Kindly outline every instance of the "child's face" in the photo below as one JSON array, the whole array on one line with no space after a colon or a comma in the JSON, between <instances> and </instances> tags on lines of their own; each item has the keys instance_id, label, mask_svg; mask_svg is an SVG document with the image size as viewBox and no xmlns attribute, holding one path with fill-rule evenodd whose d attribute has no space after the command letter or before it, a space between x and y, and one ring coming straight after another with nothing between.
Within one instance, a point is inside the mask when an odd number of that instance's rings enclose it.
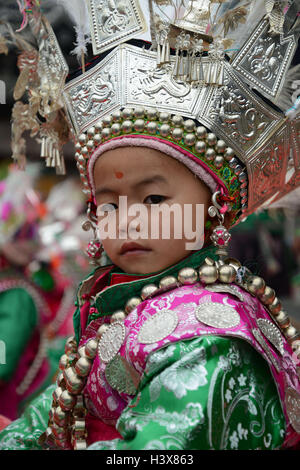
<instances>
[{"instance_id":1,"label":"child's face","mask_svg":"<svg viewBox=\"0 0 300 470\"><path fill-rule=\"evenodd\" d=\"M98 210L111 210L102 216L98 215L98 223L109 217L116 220L116 237L102 239L104 249L113 263L128 273L145 274L162 270L178 262L192 252L185 245L192 242L190 236L185 237L184 216L184 204L189 204L193 215L189 217L189 224L192 230L196 231L196 204L204 204L204 216L200 226L202 230L211 196L209 189L191 171L178 161L154 149L143 147L123 147L106 152L98 158L94 168L95 193ZM170 235L166 240L166 232L162 232L163 225L168 222L166 215L159 217L159 230L157 238L151 236L151 228L154 223L153 209L170 206L177 203L182 215L180 224L182 237L174 236L174 218L172 212L169 225ZM129 207L134 204L140 204L143 211L144 218L139 217L139 212L129 212ZM133 251L126 250L127 243L137 243L141 248ZM120 196L126 196L127 208L125 212L120 205ZM148 234L147 238L141 236L142 232ZM176 221L178 227L178 215Z\"/></svg>"}]
</instances>

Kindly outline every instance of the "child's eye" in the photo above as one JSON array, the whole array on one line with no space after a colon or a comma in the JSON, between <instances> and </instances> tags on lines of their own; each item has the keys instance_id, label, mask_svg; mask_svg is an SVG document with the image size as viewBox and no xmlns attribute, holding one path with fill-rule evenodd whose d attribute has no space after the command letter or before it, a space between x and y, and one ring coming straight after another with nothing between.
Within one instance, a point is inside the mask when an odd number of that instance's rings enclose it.
<instances>
[{"instance_id":1,"label":"child's eye","mask_svg":"<svg viewBox=\"0 0 300 470\"><path fill-rule=\"evenodd\" d=\"M146 199L145 197L144 203L153 204L158 204L162 202L162 201L166 199L166 197L165 196L157 195L149 195Z\"/></svg>"},{"instance_id":2,"label":"child's eye","mask_svg":"<svg viewBox=\"0 0 300 470\"><path fill-rule=\"evenodd\" d=\"M99 206L99 210L103 212L111 212L118 208L118 206L116 204L112 203L107 203Z\"/></svg>"}]
</instances>

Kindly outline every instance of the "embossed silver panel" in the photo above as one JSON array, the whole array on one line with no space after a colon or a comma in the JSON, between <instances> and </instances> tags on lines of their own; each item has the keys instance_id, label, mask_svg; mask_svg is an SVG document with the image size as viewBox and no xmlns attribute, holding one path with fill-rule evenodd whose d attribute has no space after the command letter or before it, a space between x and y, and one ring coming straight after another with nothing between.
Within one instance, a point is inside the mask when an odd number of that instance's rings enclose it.
<instances>
[{"instance_id":1,"label":"embossed silver panel","mask_svg":"<svg viewBox=\"0 0 300 470\"><path fill-rule=\"evenodd\" d=\"M265 319L259 318L258 320L257 318L257 323L261 331L264 335L275 347L283 356L284 353L284 345L282 337L280 331L272 321Z\"/></svg>"},{"instance_id":2,"label":"embossed silver panel","mask_svg":"<svg viewBox=\"0 0 300 470\"><path fill-rule=\"evenodd\" d=\"M200 304L196 307L195 314L196 318L202 323L215 328L233 328L239 325L240 321L240 317L237 311L233 307L216 302L208 302Z\"/></svg>"},{"instance_id":3,"label":"embossed silver panel","mask_svg":"<svg viewBox=\"0 0 300 470\"><path fill-rule=\"evenodd\" d=\"M170 335L174 331L177 326L178 322L178 318L176 312L171 310L163 309L154 315L145 322L141 328L138 334L138 341L143 344L151 344L160 341Z\"/></svg>"},{"instance_id":4,"label":"embossed silver panel","mask_svg":"<svg viewBox=\"0 0 300 470\"><path fill-rule=\"evenodd\" d=\"M121 95L122 71L120 66L121 58L121 50L114 51L101 62L90 70L69 82L65 87L63 95L69 117L76 132L79 134L90 127L105 115L112 112L116 108L121 107Z\"/></svg>"},{"instance_id":5,"label":"embossed silver panel","mask_svg":"<svg viewBox=\"0 0 300 470\"><path fill-rule=\"evenodd\" d=\"M94 55L101 53L129 39L146 30L146 23L144 17L137 0L88 0L90 15L91 35Z\"/></svg>"},{"instance_id":6,"label":"embossed silver panel","mask_svg":"<svg viewBox=\"0 0 300 470\"><path fill-rule=\"evenodd\" d=\"M125 338L125 327L123 323L119 322L114 322L103 334L99 342L98 349L98 354L101 361L105 363L108 363L115 357L123 343Z\"/></svg>"},{"instance_id":7,"label":"embossed silver panel","mask_svg":"<svg viewBox=\"0 0 300 470\"><path fill-rule=\"evenodd\" d=\"M246 82L263 94L266 98L275 100L279 95L283 85L283 78L289 67L295 51L297 44L293 35L288 36L284 38L282 35L272 35L268 34L269 28L269 21L265 18L257 26L250 37L237 54L232 62L232 67L239 72Z\"/></svg>"},{"instance_id":8,"label":"embossed silver panel","mask_svg":"<svg viewBox=\"0 0 300 470\"><path fill-rule=\"evenodd\" d=\"M238 77L229 64L224 63L224 86L218 88L214 86L208 87L208 92L197 106L198 110L197 114L197 118L220 137L224 138L228 145L232 147L241 160L245 163L254 150L265 144L270 135L283 125L282 115L275 111L264 103L261 99L250 93L249 89Z\"/></svg>"}]
</instances>

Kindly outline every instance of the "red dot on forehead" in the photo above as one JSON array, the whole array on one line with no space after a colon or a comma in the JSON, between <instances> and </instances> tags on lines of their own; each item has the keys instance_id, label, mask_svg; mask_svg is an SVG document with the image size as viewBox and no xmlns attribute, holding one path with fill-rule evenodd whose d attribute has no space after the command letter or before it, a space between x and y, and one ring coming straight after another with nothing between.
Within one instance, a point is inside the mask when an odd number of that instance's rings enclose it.
<instances>
[{"instance_id":1,"label":"red dot on forehead","mask_svg":"<svg viewBox=\"0 0 300 470\"><path fill-rule=\"evenodd\" d=\"M123 172L119 171L115 171L115 174L116 178L120 179L123 178L124 175Z\"/></svg>"}]
</instances>

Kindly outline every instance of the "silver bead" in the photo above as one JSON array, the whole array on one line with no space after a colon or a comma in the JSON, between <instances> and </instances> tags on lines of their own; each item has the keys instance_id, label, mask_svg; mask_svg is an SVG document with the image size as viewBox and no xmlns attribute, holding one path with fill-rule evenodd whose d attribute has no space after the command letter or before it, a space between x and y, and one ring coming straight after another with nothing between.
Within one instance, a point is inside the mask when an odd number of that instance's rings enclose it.
<instances>
[{"instance_id":1,"label":"silver bead","mask_svg":"<svg viewBox=\"0 0 300 470\"><path fill-rule=\"evenodd\" d=\"M61 394L58 401L59 405L63 411L68 411L72 409L76 403L77 397L71 394L68 390L64 390Z\"/></svg>"},{"instance_id":2,"label":"silver bead","mask_svg":"<svg viewBox=\"0 0 300 470\"><path fill-rule=\"evenodd\" d=\"M105 128L106 127L110 127L111 125L112 120L111 116L104 116L106 117L102 118L103 127Z\"/></svg>"},{"instance_id":3,"label":"silver bead","mask_svg":"<svg viewBox=\"0 0 300 470\"><path fill-rule=\"evenodd\" d=\"M121 112L119 111L114 111L111 115L112 121L115 122L120 122L122 117Z\"/></svg>"},{"instance_id":4,"label":"silver bead","mask_svg":"<svg viewBox=\"0 0 300 470\"><path fill-rule=\"evenodd\" d=\"M105 139L109 139L111 135L111 129L107 127L105 128L101 131L102 138L103 137Z\"/></svg>"},{"instance_id":5,"label":"silver bead","mask_svg":"<svg viewBox=\"0 0 300 470\"><path fill-rule=\"evenodd\" d=\"M211 284L215 282L217 280L218 276L218 271L215 265L211 265L203 264L199 269L199 277L201 281L205 284Z\"/></svg>"},{"instance_id":6,"label":"silver bead","mask_svg":"<svg viewBox=\"0 0 300 470\"><path fill-rule=\"evenodd\" d=\"M77 160L78 165L84 165L86 161L86 160L83 155L80 154L78 158L78 162Z\"/></svg>"},{"instance_id":7,"label":"silver bead","mask_svg":"<svg viewBox=\"0 0 300 470\"><path fill-rule=\"evenodd\" d=\"M81 151L81 145L78 141L75 145L75 149L77 153Z\"/></svg>"},{"instance_id":8,"label":"silver bead","mask_svg":"<svg viewBox=\"0 0 300 470\"><path fill-rule=\"evenodd\" d=\"M201 126L200 126L196 128L196 134L197 138L201 139L205 139L207 136L207 131L205 127Z\"/></svg>"},{"instance_id":9,"label":"silver bead","mask_svg":"<svg viewBox=\"0 0 300 470\"><path fill-rule=\"evenodd\" d=\"M126 316L125 312L121 310L120 310L113 313L110 318L110 323L114 323L116 321L121 321L121 322L125 320Z\"/></svg>"},{"instance_id":10,"label":"silver bead","mask_svg":"<svg viewBox=\"0 0 300 470\"><path fill-rule=\"evenodd\" d=\"M227 147L225 152L224 157L227 161L229 161L233 158L235 154L233 149L229 147Z\"/></svg>"},{"instance_id":11,"label":"silver bead","mask_svg":"<svg viewBox=\"0 0 300 470\"><path fill-rule=\"evenodd\" d=\"M172 276L167 276L163 278L162 278L159 283L159 288L167 288L175 286L177 286L177 281L176 277Z\"/></svg>"},{"instance_id":12,"label":"silver bead","mask_svg":"<svg viewBox=\"0 0 300 470\"><path fill-rule=\"evenodd\" d=\"M224 153L226 148L226 144L225 141L221 140L218 140L216 146L216 151L219 153Z\"/></svg>"},{"instance_id":13,"label":"silver bead","mask_svg":"<svg viewBox=\"0 0 300 470\"><path fill-rule=\"evenodd\" d=\"M168 124L162 124L160 127L159 131L161 135L161 136L165 137L169 136L171 129L170 125Z\"/></svg>"},{"instance_id":14,"label":"silver bead","mask_svg":"<svg viewBox=\"0 0 300 470\"><path fill-rule=\"evenodd\" d=\"M211 148L208 148L205 154L205 158L210 161L212 161L215 157L215 150Z\"/></svg>"},{"instance_id":15,"label":"silver bead","mask_svg":"<svg viewBox=\"0 0 300 470\"><path fill-rule=\"evenodd\" d=\"M138 107L134 109L134 116L137 118L143 118L145 114L145 109L142 107Z\"/></svg>"},{"instance_id":16,"label":"silver bead","mask_svg":"<svg viewBox=\"0 0 300 470\"><path fill-rule=\"evenodd\" d=\"M165 123L169 122L170 118L170 117L169 113L163 112L162 111L159 115L159 121L161 122L165 122Z\"/></svg>"},{"instance_id":17,"label":"silver bead","mask_svg":"<svg viewBox=\"0 0 300 470\"><path fill-rule=\"evenodd\" d=\"M206 146L205 142L200 140L196 142L195 147L196 152L200 153L198 154L203 154L206 150Z\"/></svg>"},{"instance_id":18,"label":"silver bead","mask_svg":"<svg viewBox=\"0 0 300 470\"><path fill-rule=\"evenodd\" d=\"M157 118L157 110L155 109L150 109L146 110L146 113L149 120L156 120Z\"/></svg>"},{"instance_id":19,"label":"silver bead","mask_svg":"<svg viewBox=\"0 0 300 470\"><path fill-rule=\"evenodd\" d=\"M194 145L196 140L195 134L191 133L189 133L185 135L184 138L185 145L190 146L190 147Z\"/></svg>"},{"instance_id":20,"label":"silver bead","mask_svg":"<svg viewBox=\"0 0 300 470\"><path fill-rule=\"evenodd\" d=\"M220 155L218 155L214 160L214 166L218 169L222 167L224 163L224 158Z\"/></svg>"},{"instance_id":21,"label":"silver bead","mask_svg":"<svg viewBox=\"0 0 300 470\"><path fill-rule=\"evenodd\" d=\"M98 134L95 134L93 138L93 143L94 141L95 146L97 146L101 143L102 139L102 138L101 134L97 133Z\"/></svg>"},{"instance_id":22,"label":"silver bead","mask_svg":"<svg viewBox=\"0 0 300 470\"><path fill-rule=\"evenodd\" d=\"M92 139L95 133L95 127L90 127L87 131L87 135L89 139Z\"/></svg>"},{"instance_id":23,"label":"silver bead","mask_svg":"<svg viewBox=\"0 0 300 470\"><path fill-rule=\"evenodd\" d=\"M120 123L115 123L117 122L113 123L111 127L111 131L112 135L119 135L121 131L121 127Z\"/></svg>"},{"instance_id":24,"label":"silver bead","mask_svg":"<svg viewBox=\"0 0 300 470\"><path fill-rule=\"evenodd\" d=\"M79 142L81 146L84 146L87 140L87 136L84 134L80 134L78 138L78 142Z\"/></svg>"},{"instance_id":25,"label":"silver bead","mask_svg":"<svg viewBox=\"0 0 300 470\"><path fill-rule=\"evenodd\" d=\"M247 189L245 188L244 188L240 190L240 196L243 197L247 195L248 193Z\"/></svg>"},{"instance_id":26,"label":"silver bead","mask_svg":"<svg viewBox=\"0 0 300 470\"><path fill-rule=\"evenodd\" d=\"M183 129L182 129L178 127L179 128L174 128L172 131L172 136L174 140L179 141L182 139L183 135Z\"/></svg>"},{"instance_id":27,"label":"silver bead","mask_svg":"<svg viewBox=\"0 0 300 470\"><path fill-rule=\"evenodd\" d=\"M265 283L264 279L258 276L252 276L247 283L247 288L250 293L257 296L261 296L264 293L265 289Z\"/></svg>"},{"instance_id":28,"label":"silver bead","mask_svg":"<svg viewBox=\"0 0 300 470\"><path fill-rule=\"evenodd\" d=\"M196 126L194 121L190 119L184 121L184 129L188 132L192 132L194 131Z\"/></svg>"},{"instance_id":29,"label":"silver bead","mask_svg":"<svg viewBox=\"0 0 300 470\"><path fill-rule=\"evenodd\" d=\"M145 121L142 119L137 119L134 123L134 128L136 131L141 132L144 130L145 125Z\"/></svg>"},{"instance_id":30,"label":"silver bead","mask_svg":"<svg viewBox=\"0 0 300 470\"><path fill-rule=\"evenodd\" d=\"M133 122L129 120L125 120L121 125L122 131L125 133L130 133L132 130Z\"/></svg>"},{"instance_id":31,"label":"silver bead","mask_svg":"<svg viewBox=\"0 0 300 470\"><path fill-rule=\"evenodd\" d=\"M245 182L246 180L247 182L247 174L245 172L241 172L239 175L239 178L238 178L241 183Z\"/></svg>"},{"instance_id":32,"label":"silver bead","mask_svg":"<svg viewBox=\"0 0 300 470\"><path fill-rule=\"evenodd\" d=\"M183 125L184 121L183 117L179 115L175 115L172 117L172 121L174 125L179 127Z\"/></svg>"},{"instance_id":33,"label":"silver bead","mask_svg":"<svg viewBox=\"0 0 300 470\"><path fill-rule=\"evenodd\" d=\"M208 133L206 139L207 143L211 146L212 146L216 145L217 139L216 135L213 133Z\"/></svg>"},{"instance_id":34,"label":"silver bead","mask_svg":"<svg viewBox=\"0 0 300 470\"><path fill-rule=\"evenodd\" d=\"M109 325L104 323L104 324L101 325L98 329L96 335L97 339L100 339L105 332L106 331L108 330L109 326Z\"/></svg>"},{"instance_id":35,"label":"silver bead","mask_svg":"<svg viewBox=\"0 0 300 470\"><path fill-rule=\"evenodd\" d=\"M290 340L296 336L297 336L298 333L296 329L293 325L289 325L284 331L284 334L286 338Z\"/></svg>"},{"instance_id":36,"label":"silver bead","mask_svg":"<svg viewBox=\"0 0 300 470\"><path fill-rule=\"evenodd\" d=\"M178 279L181 284L186 285L192 284L196 283L198 279L198 275L197 271L193 268L186 267L181 269L178 274Z\"/></svg>"},{"instance_id":37,"label":"silver bead","mask_svg":"<svg viewBox=\"0 0 300 470\"><path fill-rule=\"evenodd\" d=\"M237 175L241 174L242 170L242 166L238 164L238 166L237 164L234 170L235 174Z\"/></svg>"},{"instance_id":38,"label":"silver bead","mask_svg":"<svg viewBox=\"0 0 300 470\"><path fill-rule=\"evenodd\" d=\"M125 310L126 314L128 314L134 310L142 301L141 298L137 297L133 297L129 299L125 306Z\"/></svg>"},{"instance_id":39,"label":"silver bead","mask_svg":"<svg viewBox=\"0 0 300 470\"><path fill-rule=\"evenodd\" d=\"M92 359L96 356L98 344L98 342L97 340L92 338L93 339L88 340L86 344L85 345L85 353L88 358Z\"/></svg>"},{"instance_id":40,"label":"silver bead","mask_svg":"<svg viewBox=\"0 0 300 470\"><path fill-rule=\"evenodd\" d=\"M259 296L259 297L263 304L268 305L272 304L276 296L276 294L274 290L271 287L267 286L266 286L263 293L260 295Z\"/></svg>"},{"instance_id":41,"label":"silver bead","mask_svg":"<svg viewBox=\"0 0 300 470\"><path fill-rule=\"evenodd\" d=\"M151 134L156 134L157 128L157 123L153 121L151 121L147 123L147 131Z\"/></svg>"},{"instance_id":42,"label":"silver bead","mask_svg":"<svg viewBox=\"0 0 300 470\"><path fill-rule=\"evenodd\" d=\"M273 301L268 307L271 312L274 316L276 316L280 313L281 309L281 303L277 297L275 297Z\"/></svg>"},{"instance_id":43,"label":"silver bead","mask_svg":"<svg viewBox=\"0 0 300 470\"><path fill-rule=\"evenodd\" d=\"M84 377L88 375L91 369L92 365L92 361L89 359L85 357L80 357L82 358L79 358L75 365L75 370L77 374L81 377Z\"/></svg>"},{"instance_id":44,"label":"silver bead","mask_svg":"<svg viewBox=\"0 0 300 470\"><path fill-rule=\"evenodd\" d=\"M86 145L86 148L87 146L89 152L92 152L94 149L94 144L93 140L89 140Z\"/></svg>"},{"instance_id":45,"label":"silver bead","mask_svg":"<svg viewBox=\"0 0 300 470\"><path fill-rule=\"evenodd\" d=\"M59 369L64 370L67 366L69 362L68 356L65 354L64 354L60 357L59 364Z\"/></svg>"},{"instance_id":46,"label":"silver bead","mask_svg":"<svg viewBox=\"0 0 300 470\"><path fill-rule=\"evenodd\" d=\"M227 265L220 265L219 270L218 278L221 282L226 283L233 283L236 277L236 272L233 266Z\"/></svg>"},{"instance_id":47,"label":"silver bead","mask_svg":"<svg viewBox=\"0 0 300 470\"><path fill-rule=\"evenodd\" d=\"M230 159L229 162L229 167L231 168L235 168L238 163L238 160L234 157Z\"/></svg>"},{"instance_id":48,"label":"silver bead","mask_svg":"<svg viewBox=\"0 0 300 470\"><path fill-rule=\"evenodd\" d=\"M120 113L122 114L122 118L125 120L127 120L132 119L133 115L133 110L130 108L126 108Z\"/></svg>"},{"instance_id":49,"label":"silver bead","mask_svg":"<svg viewBox=\"0 0 300 470\"><path fill-rule=\"evenodd\" d=\"M97 122L94 126L95 128L95 132L101 134L101 132L104 126L103 125L102 121Z\"/></svg>"},{"instance_id":50,"label":"silver bead","mask_svg":"<svg viewBox=\"0 0 300 470\"><path fill-rule=\"evenodd\" d=\"M148 296L152 294L159 289L158 288L156 285L152 284L147 284L149 285L144 286L142 290L140 295L141 295L142 300L146 300L144 299L148 297Z\"/></svg>"}]
</instances>

